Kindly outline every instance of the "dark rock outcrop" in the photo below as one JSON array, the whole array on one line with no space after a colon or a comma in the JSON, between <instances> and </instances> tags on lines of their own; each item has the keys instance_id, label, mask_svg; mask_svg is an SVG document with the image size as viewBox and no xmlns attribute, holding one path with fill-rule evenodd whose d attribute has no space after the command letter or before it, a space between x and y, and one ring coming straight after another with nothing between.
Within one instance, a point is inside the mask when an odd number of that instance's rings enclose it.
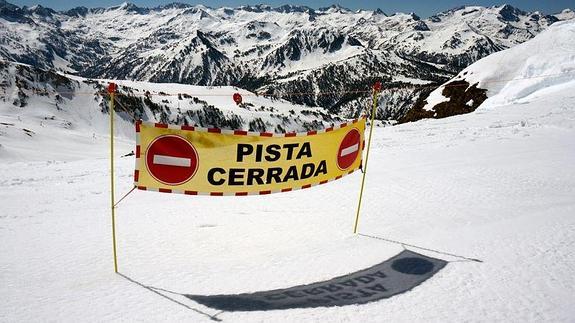
<instances>
[{"instance_id":1,"label":"dark rock outcrop","mask_svg":"<svg viewBox=\"0 0 575 323\"><path fill-rule=\"evenodd\" d=\"M453 81L443 86L442 95L450 100L436 105L430 110L423 109L427 102L424 97L419 98L412 109L408 111L405 115L398 120L398 123L403 123L416 121L428 118L443 118L473 112L487 99L487 89L478 88L477 84L471 85L464 80L461 81Z\"/></svg>"}]
</instances>

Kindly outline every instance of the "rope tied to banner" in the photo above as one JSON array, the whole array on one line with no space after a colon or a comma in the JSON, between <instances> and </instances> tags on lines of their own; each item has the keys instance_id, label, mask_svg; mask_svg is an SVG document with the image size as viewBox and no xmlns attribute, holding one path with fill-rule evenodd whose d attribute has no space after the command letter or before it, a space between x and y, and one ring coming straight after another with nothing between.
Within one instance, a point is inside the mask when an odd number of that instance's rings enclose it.
<instances>
[{"instance_id":1,"label":"rope tied to banner","mask_svg":"<svg viewBox=\"0 0 575 323\"><path fill-rule=\"evenodd\" d=\"M114 204L114 208L115 208L126 198L138 187L134 186L133 186L131 190L128 192L120 199Z\"/></svg>"}]
</instances>

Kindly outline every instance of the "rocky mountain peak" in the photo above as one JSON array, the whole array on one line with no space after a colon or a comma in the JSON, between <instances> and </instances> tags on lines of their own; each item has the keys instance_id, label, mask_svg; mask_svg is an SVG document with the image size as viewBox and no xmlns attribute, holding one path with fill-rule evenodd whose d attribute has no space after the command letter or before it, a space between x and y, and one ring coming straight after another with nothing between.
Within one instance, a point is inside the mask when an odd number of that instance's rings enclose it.
<instances>
[{"instance_id":1,"label":"rocky mountain peak","mask_svg":"<svg viewBox=\"0 0 575 323\"><path fill-rule=\"evenodd\" d=\"M387 16L387 15L384 11L379 8L377 8L373 13L374 15L378 15Z\"/></svg>"},{"instance_id":2,"label":"rocky mountain peak","mask_svg":"<svg viewBox=\"0 0 575 323\"><path fill-rule=\"evenodd\" d=\"M322 12L333 13L352 13L353 11L338 4L334 4L328 7L319 8L318 11Z\"/></svg>"},{"instance_id":3,"label":"rocky mountain peak","mask_svg":"<svg viewBox=\"0 0 575 323\"><path fill-rule=\"evenodd\" d=\"M523 16L527 15L527 13L510 5L506 4L499 8L499 13L502 20L510 22L516 22L520 20L519 16Z\"/></svg>"}]
</instances>

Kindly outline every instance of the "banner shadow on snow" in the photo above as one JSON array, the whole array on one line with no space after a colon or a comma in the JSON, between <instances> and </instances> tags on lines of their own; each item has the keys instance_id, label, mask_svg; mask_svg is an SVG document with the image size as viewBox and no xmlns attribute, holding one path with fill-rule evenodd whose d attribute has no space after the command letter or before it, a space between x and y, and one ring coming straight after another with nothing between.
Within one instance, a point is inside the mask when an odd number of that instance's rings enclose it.
<instances>
[{"instance_id":1,"label":"banner shadow on snow","mask_svg":"<svg viewBox=\"0 0 575 323\"><path fill-rule=\"evenodd\" d=\"M444 260L428 257L405 249L397 255L373 267L326 281L276 290L230 295L184 295L188 298L208 307L230 312L237 311L259 311L302 308L326 307L368 303L403 293L412 289L434 275L448 263Z\"/></svg>"}]
</instances>

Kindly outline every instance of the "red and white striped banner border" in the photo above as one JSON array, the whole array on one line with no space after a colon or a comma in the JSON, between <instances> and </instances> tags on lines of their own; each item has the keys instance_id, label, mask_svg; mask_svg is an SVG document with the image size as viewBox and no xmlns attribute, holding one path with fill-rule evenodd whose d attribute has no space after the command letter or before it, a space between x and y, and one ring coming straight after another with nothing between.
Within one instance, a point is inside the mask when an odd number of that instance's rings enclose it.
<instances>
[{"instance_id":1,"label":"red and white striped banner border","mask_svg":"<svg viewBox=\"0 0 575 323\"><path fill-rule=\"evenodd\" d=\"M339 129L358 122L359 120L367 118L364 115L362 118L347 122L335 125L334 126L318 130L314 130L305 132L290 132L282 133L260 132L256 132L241 130L234 130L215 128L207 128L182 125L176 125L138 121L136 123L136 132L139 133L141 124L145 124L146 126L167 129L202 132L225 134L230 135L249 136L272 137L298 137L315 135L325 133Z\"/></svg>"},{"instance_id":2,"label":"red and white striped banner border","mask_svg":"<svg viewBox=\"0 0 575 323\"><path fill-rule=\"evenodd\" d=\"M205 196L243 196L264 195L283 192L287 192L296 191L301 189L305 189L324 184L337 180L356 171L362 167L360 167L349 171L344 175L340 175L333 179L327 180L312 184L304 185L300 187L286 188L279 190L256 191L252 192L208 192L188 191L172 189L164 188L151 188L143 186L139 186L136 184L137 189L141 190L157 192L166 193L170 193L190 195ZM137 169L135 172L135 181L137 184L138 171Z\"/></svg>"},{"instance_id":3,"label":"red and white striped banner border","mask_svg":"<svg viewBox=\"0 0 575 323\"><path fill-rule=\"evenodd\" d=\"M152 188L138 185L139 175L138 165L141 157L140 134L140 125L143 124L152 127L188 131L206 132L213 133L233 135L248 136L275 137L295 137L315 135L329 132L357 123L359 120L367 118L364 115L362 118L332 126L324 129L305 132L291 132L281 133L255 132L240 130L232 130L216 128L206 128L181 125L172 125L159 123L136 121L136 150L135 154L136 160L136 168L134 174L134 182L136 187L140 190L152 191L157 192L204 196L240 196L265 195L275 193L295 191L325 184L335 180L341 179L343 176L348 175L362 168L362 166L351 170L344 174L331 179L312 184L308 184L300 187L286 188L279 190L274 190L247 192L207 192L187 191L164 188ZM365 148L365 139L362 144L362 152Z\"/></svg>"}]
</instances>

